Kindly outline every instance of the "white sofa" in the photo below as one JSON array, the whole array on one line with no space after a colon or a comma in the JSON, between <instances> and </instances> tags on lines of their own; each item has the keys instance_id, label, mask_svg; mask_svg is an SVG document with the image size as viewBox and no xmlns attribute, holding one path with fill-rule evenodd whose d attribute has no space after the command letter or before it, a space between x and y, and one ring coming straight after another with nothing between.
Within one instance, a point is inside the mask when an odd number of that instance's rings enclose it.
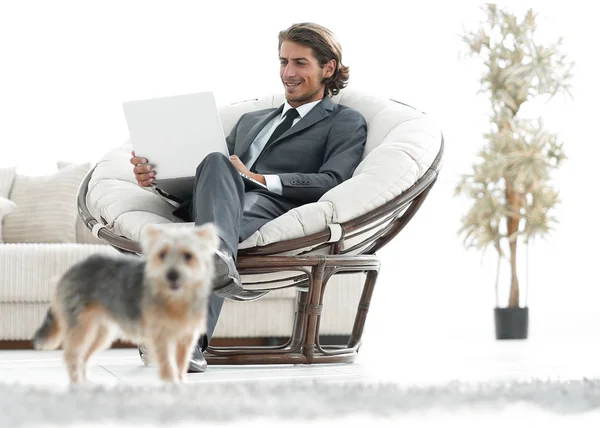
<instances>
[{"instance_id":1,"label":"white sofa","mask_svg":"<svg viewBox=\"0 0 600 428\"><path fill-rule=\"evenodd\" d=\"M56 173L46 176L32 177L16 174L15 168L0 168L0 340L11 341L29 340L41 322L48 306L53 286L57 278L73 264L95 253L118 254L115 250L93 237L78 218L75 199L79 185L91 165L59 164L59 169Z\"/></svg>"},{"instance_id":2,"label":"white sofa","mask_svg":"<svg viewBox=\"0 0 600 428\"><path fill-rule=\"evenodd\" d=\"M92 254L98 253L120 255L116 250L95 238L78 217L76 205L76 195L80 183L90 169L90 165L60 164L57 173L41 177L29 177L16 174L14 168L0 168L0 341L29 341L45 315L55 282L70 266ZM291 290L274 292L257 302L245 303L226 301L214 335L214 339L243 338L265 338L289 336L294 315L296 294ZM330 310L324 314L323 331L326 335L347 335L352 330L353 312L346 309L357 304L360 291L358 281L355 287L332 287L326 298L332 301Z\"/></svg>"}]
</instances>

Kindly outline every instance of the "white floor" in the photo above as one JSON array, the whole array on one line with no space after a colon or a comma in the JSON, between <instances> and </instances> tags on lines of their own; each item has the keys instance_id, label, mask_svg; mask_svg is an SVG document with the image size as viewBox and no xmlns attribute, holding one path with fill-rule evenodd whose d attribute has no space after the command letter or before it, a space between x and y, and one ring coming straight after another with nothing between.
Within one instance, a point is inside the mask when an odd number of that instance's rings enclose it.
<instances>
[{"instance_id":1,"label":"white floor","mask_svg":"<svg viewBox=\"0 0 600 428\"><path fill-rule=\"evenodd\" d=\"M321 380L369 382L392 382L402 385L430 385L456 381L470 382L496 380L563 379L600 378L600 350L594 344L583 341L537 342L532 339L524 341L455 341L444 343L407 343L405 348L397 344L387 353L365 346L361 349L357 362L351 365L210 366L204 374L188 374L187 382L227 382L314 378ZM0 382L13 382L35 385L67 385L67 377L60 351L0 350ZM156 368L143 366L135 349L114 349L103 352L92 358L89 374L92 381L108 385L120 382L140 384L156 382Z\"/></svg>"},{"instance_id":2,"label":"white floor","mask_svg":"<svg viewBox=\"0 0 600 428\"><path fill-rule=\"evenodd\" d=\"M210 366L204 374L188 374L187 382L227 382L288 380L313 378L321 381L344 382L389 382L409 386L441 385L453 381L472 382L502 380L528 380L533 379L556 380L600 379L600 351L592 341L579 340L542 342L531 339L524 341L490 341L450 341L446 343L408 342L395 344L387 354L378 347L363 346L357 362L350 365L304 366ZM0 352L0 382L36 385L53 385L61 388L67 386L67 378L60 352L8 350ZM143 366L135 349L107 350L93 358L89 372L92 382L108 385L121 383L136 384L155 384L157 377L156 368ZM598 424L600 413L565 415L550 414L542 410L524 406L503 413L501 420L520 420L524 417L546 418L550 421L568 421L570 426L575 422ZM460 412L449 415L463 424L467 422L474 424L499 422L497 414L485 421L485 414L470 412ZM413 426L435 426L437 422L447 421L448 415L423 414L419 415L406 415ZM286 426L295 426L296 422L286 422ZM384 421L383 425L393 425L392 421Z\"/></svg>"}]
</instances>

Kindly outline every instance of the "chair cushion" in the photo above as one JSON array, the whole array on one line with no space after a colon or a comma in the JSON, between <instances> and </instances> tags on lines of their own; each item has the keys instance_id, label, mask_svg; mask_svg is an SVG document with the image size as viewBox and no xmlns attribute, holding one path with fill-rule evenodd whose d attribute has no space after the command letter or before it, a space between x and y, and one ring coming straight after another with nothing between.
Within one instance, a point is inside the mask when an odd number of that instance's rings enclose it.
<instances>
[{"instance_id":1,"label":"chair cushion","mask_svg":"<svg viewBox=\"0 0 600 428\"><path fill-rule=\"evenodd\" d=\"M326 230L329 224L342 223L367 213L393 199L417 181L433 163L441 144L441 132L431 119L413 108L381 97L373 96L349 89L345 89L332 100L358 110L367 120L368 135L362 161L354 172L353 177L324 194L318 202L304 205L290 211L266 224L241 244L239 249L265 245L284 240L300 238L313 233ZM137 241L144 226L150 223L166 223L180 221L172 215L173 208L150 190L140 188L135 181L130 163L131 144L128 142L106 154L100 161L89 185L88 208L97 219L112 227L116 233ZM260 109L276 107L284 103L282 94L222 107L220 111L224 130L227 135L237 120L243 113ZM310 249L293 250L286 254L299 254Z\"/></svg>"},{"instance_id":2,"label":"chair cushion","mask_svg":"<svg viewBox=\"0 0 600 428\"><path fill-rule=\"evenodd\" d=\"M75 231L76 239L76 243L82 243L100 245L106 245L106 242L95 237L89 229L85 225L83 221L78 214L76 221ZM73 165L78 165L71 162L63 161L59 160L57 163L57 168L60 170L64 168L70 167ZM92 165L88 163L83 164L89 171L92 167Z\"/></svg>"}]
</instances>

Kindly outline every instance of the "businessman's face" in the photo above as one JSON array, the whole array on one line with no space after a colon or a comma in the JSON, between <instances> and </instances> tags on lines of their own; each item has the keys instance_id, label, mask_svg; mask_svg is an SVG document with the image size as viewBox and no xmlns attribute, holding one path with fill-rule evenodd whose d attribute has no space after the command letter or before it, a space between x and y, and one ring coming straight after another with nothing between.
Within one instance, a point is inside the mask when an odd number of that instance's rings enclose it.
<instances>
[{"instance_id":1,"label":"businessman's face","mask_svg":"<svg viewBox=\"0 0 600 428\"><path fill-rule=\"evenodd\" d=\"M322 68L320 66L310 47L290 41L285 41L281 44L280 53L280 74L285 90L285 95L288 102L291 106L295 108L301 105L322 99L324 95L325 91L324 79L331 77L335 68L335 60L332 60Z\"/></svg>"}]
</instances>

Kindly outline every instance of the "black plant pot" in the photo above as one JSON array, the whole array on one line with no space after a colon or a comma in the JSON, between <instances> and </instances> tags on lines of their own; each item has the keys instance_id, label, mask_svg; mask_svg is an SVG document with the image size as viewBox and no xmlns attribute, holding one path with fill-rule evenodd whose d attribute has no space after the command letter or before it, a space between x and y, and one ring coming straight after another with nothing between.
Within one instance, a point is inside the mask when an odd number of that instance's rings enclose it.
<instances>
[{"instance_id":1,"label":"black plant pot","mask_svg":"<svg viewBox=\"0 0 600 428\"><path fill-rule=\"evenodd\" d=\"M528 334L528 307L522 308L518 307L516 308L511 307L507 308L494 308L496 333L496 337L498 340L509 339L526 339Z\"/></svg>"}]
</instances>

